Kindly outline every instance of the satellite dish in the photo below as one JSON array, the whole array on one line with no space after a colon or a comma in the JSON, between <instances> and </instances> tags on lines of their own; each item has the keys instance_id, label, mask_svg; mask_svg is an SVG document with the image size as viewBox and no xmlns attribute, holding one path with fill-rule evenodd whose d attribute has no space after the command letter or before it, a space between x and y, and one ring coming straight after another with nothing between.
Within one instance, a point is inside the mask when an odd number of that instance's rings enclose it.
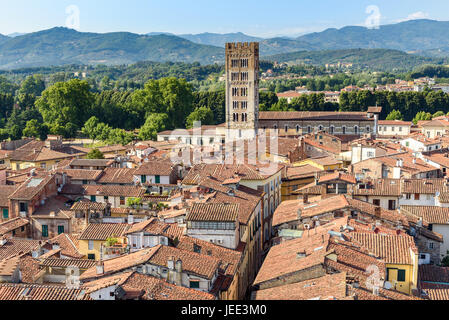
<instances>
[{"instance_id":1,"label":"satellite dish","mask_svg":"<svg viewBox=\"0 0 449 320\"><path fill-rule=\"evenodd\" d=\"M384 288L388 290L389 290L393 287L391 283L387 281L384 283Z\"/></svg>"}]
</instances>

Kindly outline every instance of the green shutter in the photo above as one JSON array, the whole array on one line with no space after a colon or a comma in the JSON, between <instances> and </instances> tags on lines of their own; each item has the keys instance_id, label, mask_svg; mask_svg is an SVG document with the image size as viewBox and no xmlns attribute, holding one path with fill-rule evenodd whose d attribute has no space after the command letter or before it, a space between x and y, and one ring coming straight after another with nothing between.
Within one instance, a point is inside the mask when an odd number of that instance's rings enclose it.
<instances>
[{"instance_id":1,"label":"green shutter","mask_svg":"<svg viewBox=\"0 0 449 320\"><path fill-rule=\"evenodd\" d=\"M48 237L48 226L46 225L42 225L42 236L44 237Z\"/></svg>"},{"instance_id":2,"label":"green shutter","mask_svg":"<svg viewBox=\"0 0 449 320\"><path fill-rule=\"evenodd\" d=\"M160 184L160 177L161 176L157 175L155 177L155 182L156 184Z\"/></svg>"},{"instance_id":3,"label":"green shutter","mask_svg":"<svg viewBox=\"0 0 449 320\"><path fill-rule=\"evenodd\" d=\"M406 271L401 269L398 270L397 281L400 282L405 282Z\"/></svg>"},{"instance_id":4,"label":"green shutter","mask_svg":"<svg viewBox=\"0 0 449 320\"><path fill-rule=\"evenodd\" d=\"M3 208L3 217L4 219L8 219L9 217L9 209L5 208Z\"/></svg>"},{"instance_id":5,"label":"green shutter","mask_svg":"<svg viewBox=\"0 0 449 320\"><path fill-rule=\"evenodd\" d=\"M91 199L92 202L96 202L96 197L97 196L93 195L92 194Z\"/></svg>"},{"instance_id":6,"label":"green shutter","mask_svg":"<svg viewBox=\"0 0 449 320\"><path fill-rule=\"evenodd\" d=\"M146 175L142 175L141 177L141 181L142 183L146 183Z\"/></svg>"},{"instance_id":7,"label":"green shutter","mask_svg":"<svg viewBox=\"0 0 449 320\"><path fill-rule=\"evenodd\" d=\"M58 226L58 234L60 234L64 233L64 226Z\"/></svg>"}]
</instances>

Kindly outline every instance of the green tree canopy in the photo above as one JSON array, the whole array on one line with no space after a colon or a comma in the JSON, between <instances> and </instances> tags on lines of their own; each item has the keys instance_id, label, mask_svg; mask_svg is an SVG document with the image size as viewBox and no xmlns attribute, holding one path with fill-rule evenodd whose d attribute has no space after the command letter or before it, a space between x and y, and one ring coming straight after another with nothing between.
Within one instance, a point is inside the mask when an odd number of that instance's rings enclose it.
<instances>
[{"instance_id":1,"label":"green tree canopy","mask_svg":"<svg viewBox=\"0 0 449 320\"><path fill-rule=\"evenodd\" d=\"M428 113L430 112L421 111L416 114L416 115L412 120L415 125L420 121L431 120L432 118L432 114Z\"/></svg>"},{"instance_id":2,"label":"green tree canopy","mask_svg":"<svg viewBox=\"0 0 449 320\"><path fill-rule=\"evenodd\" d=\"M48 88L42 93L42 97L37 100L36 104L43 117L45 123L47 123L52 133L56 133L63 127L66 135L73 134L73 130L72 125L66 126L70 123L74 125L76 130L81 128L89 116L90 108L93 102L93 96L87 81L82 81L74 79L67 82L59 82Z\"/></svg>"},{"instance_id":3,"label":"green tree canopy","mask_svg":"<svg viewBox=\"0 0 449 320\"><path fill-rule=\"evenodd\" d=\"M392 111L391 111L389 115L386 118L386 120L403 120L403 117L400 111L398 110L394 110Z\"/></svg>"},{"instance_id":4,"label":"green tree canopy","mask_svg":"<svg viewBox=\"0 0 449 320\"><path fill-rule=\"evenodd\" d=\"M40 96L45 89L45 82L41 74L36 74L28 77L23 81L20 88L18 92L20 94L28 94L36 96Z\"/></svg>"},{"instance_id":5,"label":"green tree canopy","mask_svg":"<svg viewBox=\"0 0 449 320\"><path fill-rule=\"evenodd\" d=\"M47 138L48 132L48 127L45 125L40 124L37 119L31 119L33 120L29 120L26 124L26 126L23 131L23 135L26 137L33 138L39 138L40 140L44 140Z\"/></svg>"},{"instance_id":6,"label":"green tree canopy","mask_svg":"<svg viewBox=\"0 0 449 320\"><path fill-rule=\"evenodd\" d=\"M144 89L135 91L132 97L132 103L146 119L151 113L166 113L168 116L168 129L181 128L184 124L185 119L192 112L193 99L192 86L184 79L178 79L173 77L156 80L151 80L146 83Z\"/></svg>"},{"instance_id":7,"label":"green tree canopy","mask_svg":"<svg viewBox=\"0 0 449 320\"><path fill-rule=\"evenodd\" d=\"M87 155L87 159L104 159L104 155L103 154L99 149L95 148L96 149L92 149Z\"/></svg>"},{"instance_id":8,"label":"green tree canopy","mask_svg":"<svg viewBox=\"0 0 449 320\"><path fill-rule=\"evenodd\" d=\"M157 134L162 131L166 130L169 119L168 115L163 113L154 113L149 116L146 120L145 124L140 128L139 135L139 139L144 140L154 140L157 138Z\"/></svg>"},{"instance_id":9,"label":"green tree canopy","mask_svg":"<svg viewBox=\"0 0 449 320\"><path fill-rule=\"evenodd\" d=\"M214 120L214 115L211 109L207 107L201 107L197 108L187 117L186 121L186 125L187 129L190 129L194 127L194 122L199 121L201 122L201 125L209 125L213 124Z\"/></svg>"}]
</instances>

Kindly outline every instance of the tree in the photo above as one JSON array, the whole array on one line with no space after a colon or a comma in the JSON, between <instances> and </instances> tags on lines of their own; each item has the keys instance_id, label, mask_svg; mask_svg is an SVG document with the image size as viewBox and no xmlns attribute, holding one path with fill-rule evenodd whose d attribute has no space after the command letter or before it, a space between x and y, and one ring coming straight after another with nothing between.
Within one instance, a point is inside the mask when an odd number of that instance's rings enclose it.
<instances>
[{"instance_id":1,"label":"tree","mask_svg":"<svg viewBox=\"0 0 449 320\"><path fill-rule=\"evenodd\" d=\"M87 159L104 159L104 155L103 154L100 150L95 148L96 149L91 150L87 155Z\"/></svg>"},{"instance_id":2,"label":"tree","mask_svg":"<svg viewBox=\"0 0 449 320\"><path fill-rule=\"evenodd\" d=\"M187 129L190 129L194 127L194 122L199 121L200 121L202 125L208 125L213 124L214 119L214 115L211 109L207 107L200 107L196 109L187 117L186 121L186 125Z\"/></svg>"},{"instance_id":3,"label":"tree","mask_svg":"<svg viewBox=\"0 0 449 320\"><path fill-rule=\"evenodd\" d=\"M169 121L168 115L161 113L154 113L156 114L151 114L146 120L145 124L140 128L139 135L139 139L142 140L155 140L157 136L158 133L165 130L166 129L166 125Z\"/></svg>"},{"instance_id":4,"label":"tree","mask_svg":"<svg viewBox=\"0 0 449 320\"><path fill-rule=\"evenodd\" d=\"M390 113L386 118L386 120L403 120L403 117L400 111L396 110L391 111Z\"/></svg>"},{"instance_id":5,"label":"tree","mask_svg":"<svg viewBox=\"0 0 449 320\"><path fill-rule=\"evenodd\" d=\"M135 91L132 97L132 103L142 115L146 118L153 113L166 113L168 117L167 129L181 128L184 124L186 117L192 112L193 100L192 86L184 79L178 79L173 77L156 80L151 80L145 83L144 89Z\"/></svg>"},{"instance_id":6,"label":"tree","mask_svg":"<svg viewBox=\"0 0 449 320\"><path fill-rule=\"evenodd\" d=\"M36 74L26 78L22 83L20 88L18 92L20 94L28 94L36 96L40 96L45 89L45 82L43 79L42 75L38 74Z\"/></svg>"},{"instance_id":7,"label":"tree","mask_svg":"<svg viewBox=\"0 0 449 320\"><path fill-rule=\"evenodd\" d=\"M449 267L449 255L446 255L441 261L441 265L444 267Z\"/></svg>"},{"instance_id":8,"label":"tree","mask_svg":"<svg viewBox=\"0 0 449 320\"><path fill-rule=\"evenodd\" d=\"M32 119L26 123L26 127L23 131L23 136L32 138L30 137L38 138L41 140L46 140L48 133L48 127L39 123L37 119Z\"/></svg>"},{"instance_id":9,"label":"tree","mask_svg":"<svg viewBox=\"0 0 449 320\"><path fill-rule=\"evenodd\" d=\"M67 82L59 82L48 88L42 93L42 97L36 101L36 105L43 117L44 122L48 124L51 129L57 126L66 127L66 133L73 134L73 129L70 124L68 129L66 124L70 123L74 125L76 130L82 127L82 126L89 116L90 108L93 102L93 96L90 91L90 87L87 81L81 81L77 79L74 79Z\"/></svg>"},{"instance_id":10,"label":"tree","mask_svg":"<svg viewBox=\"0 0 449 320\"><path fill-rule=\"evenodd\" d=\"M432 119L435 118L442 116L445 116L445 113L442 111L438 111L432 115Z\"/></svg>"},{"instance_id":11,"label":"tree","mask_svg":"<svg viewBox=\"0 0 449 320\"><path fill-rule=\"evenodd\" d=\"M417 121L422 121L431 120L432 118L432 114L424 112L425 111L421 111L416 114L416 115L412 120L415 125L419 122Z\"/></svg>"},{"instance_id":12,"label":"tree","mask_svg":"<svg viewBox=\"0 0 449 320\"><path fill-rule=\"evenodd\" d=\"M142 198L138 198L130 197L127 200L127 206L130 207L136 208L142 206L143 202L142 203Z\"/></svg>"},{"instance_id":13,"label":"tree","mask_svg":"<svg viewBox=\"0 0 449 320\"><path fill-rule=\"evenodd\" d=\"M86 135L90 138L92 139L96 139L98 133L96 130L99 123L99 121L97 117L93 116L84 124L84 126L81 131L82 131L82 133Z\"/></svg>"}]
</instances>

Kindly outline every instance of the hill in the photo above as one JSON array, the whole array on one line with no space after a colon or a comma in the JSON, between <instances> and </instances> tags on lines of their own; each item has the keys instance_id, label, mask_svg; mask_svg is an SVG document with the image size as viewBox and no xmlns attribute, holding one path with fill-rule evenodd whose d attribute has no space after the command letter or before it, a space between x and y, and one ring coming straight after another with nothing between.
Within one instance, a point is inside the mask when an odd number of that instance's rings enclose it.
<instances>
[{"instance_id":1,"label":"hill","mask_svg":"<svg viewBox=\"0 0 449 320\"><path fill-rule=\"evenodd\" d=\"M224 49L211 46L197 44L176 36L162 35L147 36L124 32L120 32L100 34L94 33L83 33L69 29L59 27L12 38L8 38L0 43L0 69L6 69L71 64L105 64L109 65L118 64L127 64L145 60L161 62L165 61L200 62L204 64L211 64L224 59Z\"/></svg>"},{"instance_id":2,"label":"hill","mask_svg":"<svg viewBox=\"0 0 449 320\"><path fill-rule=\"evenodd\" d=\"M224 48L225 47L225 43L230 42L258 42L264 39L256 37L250 36L239 32L237 33L232 33L222 34L212 33L190 34L183 34L178 36L193 42L200 44L211 45Z\"/></svg>"},{"instance_id":3,"label":"hill","mask_svg":"<svg viewBox=\"0 0 449 320\"><path fill-rule=\"evenodd\" d=\"M408 54L402 51L386 49L348 49L344 50L305 51L275 55L267 57L264 59L280 62L285 62L291 64L302 64L319 65L343 63L352 63L354 68L363 69L368 69L372 71L379 71L400 72L409 71L419 66L427 64L442 64L448 61L445 59L431 58Z\"/></svg>"},{"instance_id":4,"label":"hill","mask_svg":"<svg viewBox=\"0 0 449 320\"><path fill-rule=\"evenodd\" d=\"M297 40L306 42L322 49L339 49L362 48L371 48L394 49L408 52L419 53L426 53L426 51L449 47L449 36L447 32L449 28L449 22L445 21L440 21L422 19L407 21L395 24L381 26L377 29L369 29L364 27L350 26L339 29L328 29L322 32L309 34L298 37Z\"/></svg>"}]
</instances>

